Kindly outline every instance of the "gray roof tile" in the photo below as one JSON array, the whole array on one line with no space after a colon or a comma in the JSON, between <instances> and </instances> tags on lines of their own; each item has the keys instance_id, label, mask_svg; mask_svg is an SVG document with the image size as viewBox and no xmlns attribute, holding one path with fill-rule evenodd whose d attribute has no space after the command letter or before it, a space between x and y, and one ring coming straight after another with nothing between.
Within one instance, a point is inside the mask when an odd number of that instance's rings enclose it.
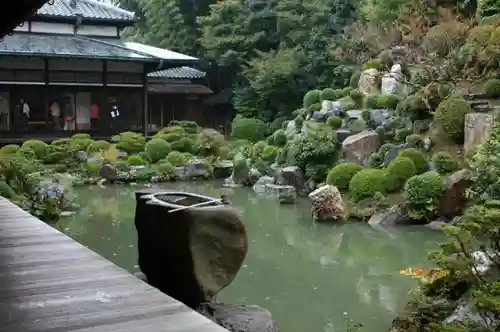
<instances>
[{"instance_id":1,"label":"gray roof tile","mask_svg":"<svg viewBox=\"0 0 500 332\"><path fill-rule=\"evenodd\" d=\"M80 57L125 60L144 60L155 59L153 57L121 47L117 45L79 36L67 35L53 35L31 34L15 33L0 40L0 55L14 54L21 55L65 56L72 57Z\"/></svg>"},{"instance_id":2,"label":"gray roof tile","mask_svg":"<svg viewBox=\"0 0 500 332\"><path fill-rule=\"evenodd\" d=\"M183 66L183 67L172 68L153 72L147 75L150 77L158 78L177 79L200 79L205 77L206 73L193 68Z\"/></svg>"},{"instance_id":3,"label":"gray roof tile","mask_svg":"<svg viewBox=\"0 0 500 332\"><path fill-rule=\"evenodd\" d=\"M70 4L72 0L53 0L53 3L47 3L37 11L37 16L64 17L76 17L78 13L84 18L88 19L105 20L111 20L134 21L134 13L130 12L104 2L96 0L74 0L75 4L74 9Z\"/></svg>"}]
</instances>

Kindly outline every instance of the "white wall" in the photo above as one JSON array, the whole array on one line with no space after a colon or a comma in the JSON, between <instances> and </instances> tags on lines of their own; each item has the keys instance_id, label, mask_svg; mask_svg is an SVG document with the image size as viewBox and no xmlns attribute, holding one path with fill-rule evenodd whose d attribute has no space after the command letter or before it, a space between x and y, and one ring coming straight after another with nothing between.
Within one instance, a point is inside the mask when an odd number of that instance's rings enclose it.
<instances>
[{"instance_id":1,"label":"white wall","mask_svg":"<svg viewBox=\"0 0 500 332\"><path fill-rule=\"evenodd\" d=\"M71 24L57 23L35 22L31 22L31 32L49 33L60 34L73 34L74 32L74 26Z\"/></svg>"},{"instance_id":2,"label":"white wall","mask_svg":"<svg viewBox=\"0 0 500 332\"><path fill-rule=\"evenodd\" d=\"M104 26L86 25L82 25L78 27L77 28L77 35L88 36L94 36L113 37L117 37L118 35L118 30L116 27Z\"/></svg>"},{"instance_id":3,"label":"white wall","mask_svg":"<svg viewBox=\"0 0 500 332\"><path fill-rule=\"evenodd\" d=\"M33 32L58 34L73 35L75 32L75 28L74 24L60 23L35 22L31 22L31 29L30 26L30 22L26 21L21 25L14 29L14 31L19 32ZM80 25L76 30L76 35L99 37L97 36L108 37L117 37L119 34L119 29L116 27L108 26L86 25Z\"/></svg>"}]
</instances>

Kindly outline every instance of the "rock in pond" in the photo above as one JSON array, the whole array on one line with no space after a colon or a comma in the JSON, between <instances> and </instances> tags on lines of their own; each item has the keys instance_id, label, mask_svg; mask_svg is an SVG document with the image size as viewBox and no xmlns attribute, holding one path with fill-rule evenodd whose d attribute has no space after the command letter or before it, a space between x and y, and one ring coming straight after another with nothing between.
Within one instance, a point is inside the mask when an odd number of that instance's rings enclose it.
<instances>
[{"instance_id":1,"label":"rock in pond","mask_svg":"<svg viewBox=\"0 0 500 332\"><path fill-rule=\"evenodd\" d=\"M136 192L136 205L135 224L138 236L139 266L150 284L165 293L193 308L204 302L210 302L218 292L229 284L237 274L247 253L248 243L245 224L233 208L213 198L194 194L179 192L159 192L155 193L150 190ZM188 206L206 201L211 201L210 205L189 208L174 212L169 212L176 208Z\"/></svg>"},{"instance_id":2,"label":"rock in pond","mask_svg":"<svg viewBox=\"0 0 500 332\"><path fill-rule=\"evenodd\" d=\"M99 171L99 173L100 177L112 183L117 180L119 171L113 165L107 164L103 164L105 165L102 165Z\"/></svg>"},{"instance_id":3,"label":"rock in pond","mask_svg":"<svg viewBox=\"0 0 500 332\"><path fill-rule=\"evenodd\" d=\"M459 215L465 207L467 201L466 196L466 190L471 186L472 182L469 177L469 173L467 169L463 169L453 173L447 180L446 187L444 194L441 199L440 204L440 214L447 220L451 220L455 217Z\"/></svg>"},{"instance_id":4,"label":"rock in pond","mask_svg":"<svg viewBox=\"0 0 500 332\"><path fill-rule=\"evenodd\" d=\"M268 196L276 198L281 204L291 204L295 203L296 199L296 191L295 187L288 185L280 185L272 183L265 184L265 191Z\"/></svg>"},{"instance_id":5,"label":"rock in pond","mask_svg":"<svg viewBox=\"0 0 500 332\"><path fill-rule=\"evenodd\" d=\"M342 147L346 160L354 162L361 163L369 156L377 150L379 138L377 133L374 131L363 131L363 132L347 137L342 143Z\"/></svg>"},{"instance_id":6,"label":"rock in pond","mask_svg":"<svg viewBox=\"0 0 500 332\"><path fill-rule=\"evenodd\" d=\"M227 178L232 175L233 169L233 162L230 160L221 160L214 165L213 175L215 179L223 179Z\"/></svg>"},{"instance_id":7,"label":"rock in pond","mask_svg":"<svg viewBox=\"0 0 500 332\"><path fill-rule=\"evenodd\" d=\"M394 226L404 224L406 219L403 207L399 205L393 205L388 211L381 213L375 215L370 218L368 222L369 225L375 228L383 226Z\"/></svg>"},{"instance_id":8,"label":"rock in pond","mask_svg":"<svg viewBox=\"0 0 500 332\"><path fill-rule=\"evenodd\" d=\"M269 176L261 176L256 182L253 186L253 190L257 193L260 194L264 194L266 191L266 186L267 184L271 184L275 182L275 180L273 177Z\"/></svg>"},{"instance_id":9,"label":"rock in pond","mask_svg":"<svg viewBox=\"0 0 500 332\"><path fill-rule=\"evenodd\" d=\"M310 193L309 197L312 201L312 211L313 217L315 221L342 221L346 219L347 215L342 196L337 187L330 185L325 185Z\"/></svg>"},{"instance_id":10,"label":"rock in pond","mask_svg":"<svg viewBox=\"0 0 500 332\"><path fill-rule=\"evenodd\" d=\"M279 329L275 323L270 312L262 307L254 305L235 305L219 303L202 303L197 309L198 312L224 328L231 332L279 332Z\"/></svg>"},{"instance_id":11,"label":"rock in pond","mask_svg":"<svg viewBox=\"0 0 500 332\"><path fill-rule=\"evenodd\" d=\"M281 169L277 171L276 178L276 184L285 185L285 186L289 185L295 187L296 191L299 196L306 196L307 194L306 190L305 183L304 175L301 169L297 166L289 166Z\"/></svg>"}]
</instances>

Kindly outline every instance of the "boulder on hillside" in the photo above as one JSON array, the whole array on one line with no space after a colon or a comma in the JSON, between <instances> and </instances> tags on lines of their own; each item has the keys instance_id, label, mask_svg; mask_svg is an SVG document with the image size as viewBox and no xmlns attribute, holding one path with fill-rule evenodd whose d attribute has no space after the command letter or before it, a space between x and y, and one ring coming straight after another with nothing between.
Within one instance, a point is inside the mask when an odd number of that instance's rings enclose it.
<instances>
[{"instance_id":1,"label":"boulder on hillside","mask_svg":"<svg viewBox=\"0 0 500 332\"><path fill-rule=\"evenodd\" d=\"M264 308L254 305L237 305L218 303L203 303L196 309L199 313L231 332L279 332L279 329L275 323L270 312Z\"/></svg>"},{"instance_id":2,"label":"boulder on hillside","mask_svg":"<svg viewBox=\"0 0 500 332\"><path fill-rule=\"evenodd\" d=\"M139 267L147 278L149 284L192 308L196 308L200 303L212 301L219 291L231 283L239 270L247 253L248 245L246 228L242 219L232 208L212 198L199 195L179 192L153 193L149 191L136 192L136 203L135 224L138 236ZM191 205L206 200L214 200L211 206L194 207L170 213L173 208ZM181 206L178 202L185 202Z\"/></svg>"},{"instance_id":3,"label":"boulder on hillside","mask_svg":"<svg viewBox=\"0 0 500 332\"><path fill-rule=\"evenodd\" d=\"M495 115L494 114L478 113L470 113L465 115L464 142L464 148L465 152L469 152L474 148L480 145L488 139L491 133L493 127L493 123Z\"/></svg>"},{"instance_id":4,"label":"boulder on hillside","mask_svg":"<svg viewBox=\"0 0 500 332\"><path fill-rule=\"evenodd\" d=\"M365 159L373 153L377 151L379 138L377 133L373 131L363 131L363 132L347 137L342 143L342 149L344 154L345 160L355 162L362 164Z\"/></svg>"},{"instance_id":5,"label":"boulder on hillside","mask_svg":"<svg viewBox=\"0 0 500 332\"><path fill-rule=\"evenodd\" d=\"M367 95L379 93L378 81L379 71L374 68L370 68L372 69L367 69L363 71L360 77L358 85L358 90L365 95Z\"/></svg>"},{"instance_id":6,"label":"boulder on hillside","mask_svg":"<svg viewBox=\"0 0 500 332\"><path fill-rule=\"evenodd\" d=\"M304 175L300 167L296 166L289 166L281 169L277 171L276 178L276 184L287 186L287 185L295 187L296 191L299 196L306 196L307 194L305 184L305 180Z\"/></svg>"},{"instance_id":7,"label":"boulder on hillside","mask_svg":"<svg viewBox=\"0 0 500 332\"><path fill-rule=\"evenodd\" d=\"M446 189L442 198L440 202L440 212L441 216L447 220L451 220L455 217L459 215L465 207L467 201L466 196L466 190L471 186L472 182L469 177L469 172L467 169L463 169L453 173L453 174L448 177L446 185Z\"/></svg>"},{"instance_id":8,"label":"boulder on hillside","mask_svg":"<svg viewBox=\"0 0 500 332\"><path fill-rule=\"evenodd\" d=\"M312 202L312 214L315 221L342 221L346 219L347 215L342 196L337 187L330 185L325 185L310 193L309 196Z\"/></svg>"}]
</instances>

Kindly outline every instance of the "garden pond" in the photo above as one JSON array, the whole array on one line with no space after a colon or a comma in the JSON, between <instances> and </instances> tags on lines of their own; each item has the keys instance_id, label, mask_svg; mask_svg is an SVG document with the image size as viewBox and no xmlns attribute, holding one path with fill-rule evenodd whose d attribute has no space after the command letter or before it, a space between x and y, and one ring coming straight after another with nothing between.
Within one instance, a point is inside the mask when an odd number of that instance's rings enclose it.
<instances>
[{"instance_id":1,"label":"garden pond","mask_svg":"<svg viewBox=\"0 0 500 332\"><path fill-rule=\"evenodd\" d=\"M249 242L249 252L236 280L218 295L219 301L231 303L256 304L270 310L282 332L345 332L346 320L351 319L364 325L369 332L385 332L390 328L391 322L407 301L409 291L416 286L416 281L407 276L402 276L399 271L411 266L425 266L427 251L436 247L443 236L440 232L421 227L409 227L379 231L361 223L350 223L342 225L324 224L313 224L310 210L310 203L305 200L293 205L279 205L276 201L261 197L248 188L222 188L219 182L178 182L159 185L158 188L191 192L217 197L224 193L229 194L234 207L247 223ZM134 192L141 186L113 186L105 187L94 186L85 188L75 188L78 203L82 209L73 216L63 218L54 226L79 242L132 273L138 272L136 244L136 232L134 224L135 202Z\"/></svg>"}]
</instances>

